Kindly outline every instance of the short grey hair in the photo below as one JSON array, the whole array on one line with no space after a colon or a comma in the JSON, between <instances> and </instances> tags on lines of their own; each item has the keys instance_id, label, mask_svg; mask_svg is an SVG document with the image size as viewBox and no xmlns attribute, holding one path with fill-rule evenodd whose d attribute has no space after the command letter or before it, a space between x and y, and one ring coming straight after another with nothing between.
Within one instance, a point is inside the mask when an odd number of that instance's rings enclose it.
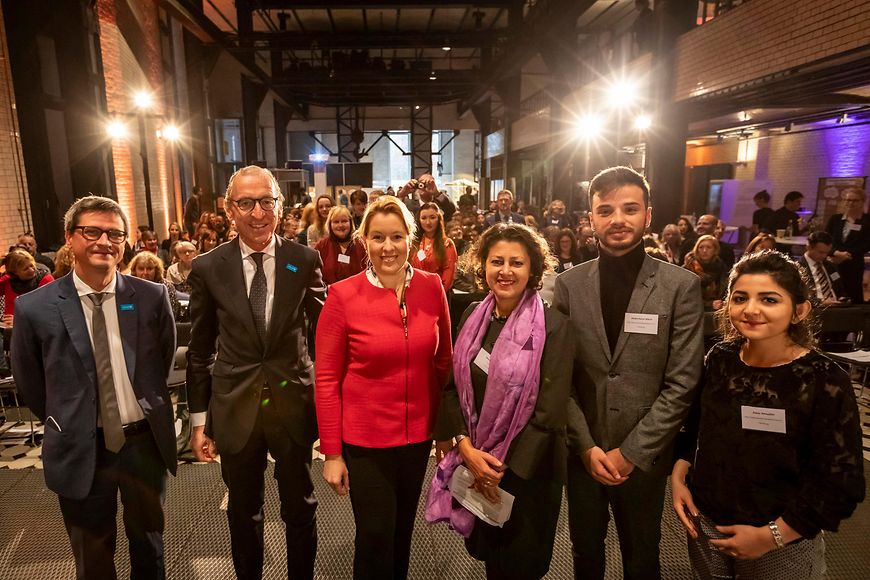
<instances>
[{"instance_id":1,"label":"short grey hair","mask_svg":"<svg viewBox=\"0 0 870 580\"><path fill-rule=\"evenodd\" d=\"M279 199L279 205L283 205L283 196L278 183L274 175L268 169L253 165L249 165L238 170L230 177L225 194L225 199L230 200L234 199L233 196L236 178L251 176L258 176L266 179L269 183L272 194Z\"/></svg>"},{"instance_id":2,"label":"short grey hair","mask_svg":"<svg viewBox=\"0 0 870 580\"><path fill-rule=\"evenodd\" d=\"M83 213L93 212L100 213L112 213L118 215L121 219L124 225L124 231L129 234L129 222L127 217L121 206L115 200L105 197L93 195L89 195L78 200L66 211L64 218L64 230L68 233L73 233L74 229L78 224L78 220Z\"/></svg>"}]
</instances>

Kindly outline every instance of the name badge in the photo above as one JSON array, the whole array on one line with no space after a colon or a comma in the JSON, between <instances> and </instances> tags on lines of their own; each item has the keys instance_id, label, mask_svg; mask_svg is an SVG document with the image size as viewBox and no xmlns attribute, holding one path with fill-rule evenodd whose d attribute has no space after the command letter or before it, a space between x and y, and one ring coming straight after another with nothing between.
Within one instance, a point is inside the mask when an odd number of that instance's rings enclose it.
<instances>
[{"instance_id":1,"label":"name badge","mask_svg":"<svg viewBox=\"0 0 870 580\"><path fill-rule=\"evenodd\" d=\"M120 308L121 311L134 311L134 304L120 304L119 308Z\"/></svg>"},{"instance_id":2,"label":"name badge","mask_svg":"<svg viewBox=\"0 0 870 580\"><path fill-rule=\"evenodd\" d=\"M338 261L339 263L350 264L350 255L340 254L338 256Z\"/></svg>"},{"instance_id":3,"label":"name badge","mask_svg":"<svg viewBox=\"0 0 870 580\"><path fill-rule=\"evenodd\" d=\"M851 231L857 231L855 232L861 231L862 227L862 225L860 224L856 224L852 223L854 224L849 224L848 229Z\"/></svg>"},{"instance_id":4,"label":"name badge","mask_svg":"<svg viewBox=\"0 0 870 580\"><path fill-rule=\"evenodd\" d=\"M573 267L573 263L571 262L567 262L563 264L563 269L567 270Z\"/></svg>"},{"instance_id":5,"label":"name badge","mask_svg":"<svg viewBox=\"0 0 870 580\"><path fill-rule=\"evenodd\" d=\"M741 405L742 429L786 434L786 415L784 409L778 409Z\"/></svg>"},{"instance_id":6,"label":"name badge","mask_svg":"<svg viewBox=\"0 0 870 580\"><path fill-rule=\"evenodd\" d=\"M830 277L832 281L836 281L840 279L840 277L839 273L835 272L830 274Z\"/></svg>"},{"instance_id":7,"label":"name badge","mask_svg":"<svg viewBox=\"0 0 870 580\"><path fill-rule=\"evenodd\" d=\"M481 348L478 353L473 362L477 366L485 373L488 374L488 371L490 359L490 353L485 350L486 349Z\"/></svg>"},{"instance_id":8,"label":"name badge","mask_svg":"<svg viewBox=\"0 0 870 580\"><path fill-rule=\"evenodd\" d=\"M420 249L417 253L417 259L420 261L422 261L426 258L426 254L424 250L422 249Z\"/></svg>"},{"instance_id":9,"label":"name badge","mask_svg":"<svg viewBox=\"0 0 870 580\"><path fill-rule=\"evenodd\" d=\"M658 335L658 322L659 316L655 314L625 313L623 332L629 333L633 333L654 335Z\"/></svg>"}]
</instances>

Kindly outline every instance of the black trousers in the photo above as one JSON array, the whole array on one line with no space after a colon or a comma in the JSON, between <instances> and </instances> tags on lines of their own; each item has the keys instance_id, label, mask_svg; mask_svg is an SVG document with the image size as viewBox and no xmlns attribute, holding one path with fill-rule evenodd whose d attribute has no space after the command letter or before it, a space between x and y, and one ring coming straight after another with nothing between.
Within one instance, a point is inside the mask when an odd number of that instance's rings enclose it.
<instances>
[{"instance_id":1,"label":"black trousers","mask_svg":"<svg viewBox=\"0 0 870 580\"><path fill-rule=\"evenodd\" d=\"M354 580L405 580L408 574L411 540L418 503L431 449L431 440L400 447L376 449L343 444L343 453L349 473L350 496L356 525L355 548L353 566Z\"/></svg>"},{"instance_id":2,"label":"black trousers","mask_svg":"<svg viewBox=\"0 0 870 580\"><path fill-rule=\"evenodd\" d=\"M625 580L660 580L659 546L661 534L661 521L665 491L666 477L660 468L649 474L635 468L625 483L617 486L605 486L594 480L586 471L578 457L571 457L568 468L568 484L569 524L573 550L575 579L603 580L605 573L605 542L609 520L608 505L612 508L619 539Z\"/></svg>"},{"instance_id":3,"label":"black trousers","mask_svg":"<svg viewBox=\"0 0 870 580\"><path fill-rule=\"evenodd\" d=\"M838 270L846 296L850 297L853 304L864 304L863 284L864 264L863 256L858 256L858 258L844 261L838 266Z\"/></svg>"},{"instance_id":4,"label":"black trousers","mask_svg":"<svg viewBox=\"0 0 870 580\"><path fill-rule=\"evenodd\" d=\"M98 430L96 470L92 487L86 498L78 500L58 496L60 507L76 563L76 576L78 580L115 580L117 576L115 565L117 498L120 489L125 533L128 538L132 580L165 578L163 538L164 524L163 504L165 496L166 468L155 441L150 431L128 437L124 447L117 453L107 452L102 436Z\"/></svg>"},{"instance_id":5,"label":"black trousers","mask_svg":"<svg viewBox=\"0 0 870 580\"><path fill-rule=\"evenodd\" d=\"M275 461L274 476L277 482L281 506L280 513L285 526L288 578L299 579L313 579L317 542L315 513L317 505L310 473L312 450L310 446L302 446L293 441L282 425L282 418L277 415L274 405L269 403L269 390L265 388L259 414L250 437L244 448L236 454L221 456L221 473L229 492L228 515L234 569L239 580L258 580L262 578L264 555L264 481L268 452Z\"/></svg>"}]
</instances>

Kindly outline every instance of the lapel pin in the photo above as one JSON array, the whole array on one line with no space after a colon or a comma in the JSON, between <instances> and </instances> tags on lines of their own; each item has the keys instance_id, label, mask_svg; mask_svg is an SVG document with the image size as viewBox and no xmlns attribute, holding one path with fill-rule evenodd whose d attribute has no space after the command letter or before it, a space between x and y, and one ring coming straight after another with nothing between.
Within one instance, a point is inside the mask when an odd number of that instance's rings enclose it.
<instances>
[{"instance_id":1,"label":"lapel pin","mask_svg":"<svg viewBox=\"0 0 870 580\"><path fill-rule=\"evenodd\" d=\"M120 306L120 310L123 311L134 311L134 304L121 304Z\"/></svg>"},{"instance_id":2,"label":"lapel pin","mask_svg":"<svg viewBox=\"0 0 870 580\"><path fill-rule=\"evenodd\" d=\"M287 263L289 264L286 264L286 269L294 273L298 271L298 267L295 265L291 264Z\"/></svg>"}]
</instances>

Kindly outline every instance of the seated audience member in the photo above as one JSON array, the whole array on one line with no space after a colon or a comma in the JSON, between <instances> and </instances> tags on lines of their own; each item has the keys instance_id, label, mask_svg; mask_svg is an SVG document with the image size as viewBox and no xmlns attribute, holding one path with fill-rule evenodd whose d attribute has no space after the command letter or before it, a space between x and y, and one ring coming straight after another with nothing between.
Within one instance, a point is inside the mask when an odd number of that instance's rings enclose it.
<instances>
[{"instance_id":1,"label":"seated audience member","mask_svg":"<svg viewBox=\"0 0 870 580\"><path fill-rule=\"evenodd\" d=\"M661 261L670 263L667 254L657 246L648 246L644 248L645 253L652 257Z\"/></svg>"},{"instance_id":2,"label":"seated audience member","mask_svg":"<svg viewBox=\"0 0 870 580\"><path fill-rule=\"evenodd\" d=\"M55 255L55 268L51 275L55 280L68 274L74 267L75 261L75 257L70 246L65 244L59 248Z\"/></svg>"},{"instance_id":3,"label":"seated audience member","mask_svg":"<svg viewBox=\"0 0 870 580\"><path fill-rule=\"evenodd\" d=\"M171 249L172 249L172 245L187 238L186 232L183 231L180 225L176 222L172 222L168 229L169 237L161 242L160 246L171 258L173 255Z\"/></svg>"},{"instance_id":4,"label":"seated audience member","mask_svg":"<svg viewBox=\"0 0 870 580\"><path fill-rule=\"evenodd\" d=\"M192 268L192 262L197 253L197 249L191 242L185 241L181 241L174 245L176 260L166 271L166 279L174 286L175 290L186 294L190 294L191 288L187 280L189 274Z\"/></svg>"},{"instance_id":5,"label":"seated audience member","mask_svg":"<svg viewBox=\"0 0 870 580\"><path fill-rule=\"evenodd\" d=\"M538 292L545 273L552 272L554 261L546 241L537 233L518 224L498 224L487 230L463 259L463 270L475 273L479 287L490 290L482 302L473 303L464 313L454 351L452 380L443 392L436 432L436 459L440 461L427 497L425 517L430 522L448 522L453 530L464 537L469 555L485 562L487 578L541 579L549 569L562 495L566 458L565 428L571 403L571 365L574 349L567 317L545 304ZM464 465L474 478L474 489L492 502L498 502L500 489L515 496L510 517L503 528L483 523L453 499L448 486L458 466ZM489 360L485 370L478 361Z\"/></svg>"},{"instance_id":6,"label":"seated audience member","mask_svg":"<svg viewBox=\"0 0 870 580\"><path fill-rule=\"evenodd\" d=\"M158 239L156 233L151 230L144 230L140 237L141 245L140 252L150 252L159 258L165 270L171 262L168 252L159 247Z\"/></svg>"},{"instance_id":7,"label":"seated audience member","mask_svg":"<svg viewBox=\"0 0 870 580\"><path fill-rule=\"evenodd\" d=\"M302 215L302 209L294 207L286 210L279 224L277 234L291 241L297 241L297 236L300 229L300 222Z\"/></svg>"},{"instance_id":8,"label":"seated audience member","mask_svg":"<svg viewBox=\"0 0 870 580\"><path fill-rule=\"evenodd\" d=\"M226 217L223 213L221 213L219 208L219 212L210 214L209 224L212 230L213 230L217 233L219 242L221 243L225 242L228 231L228 225Z\"/></svg>"},{"instance_id":9,"label":"seated audience member","mask_svg":"<svg viewBox=\"0 0 870 580\"><path fill-rule=\"evenodd\" d=\"M172 312L176 322L180 321L182 310L174 285L165 279L163 264L155 254L145 251L135 255L129 266L129 275L156 283L165 285L168 291Z\"/></svg>"},{"instance_id":10,"label":"seated audience member","mask_svg":"<svg viewBox=\"0 0 870 580\"><path fill-rule=\"evenodd\" d=\"M490 226L496 223L510 223L525 224L524 217L520 214L512 211L514 196L512 192L507 189L503 189L497 194L496 205L496 210L490 216L486 218L486 224Z\"/></svg>"},{"instance_id":11,"label":"seated audience member","mask_svg":"<svg viewBox=\"0 0 870 580\"><path fill-rule=\"evenodd\" d=\"M234 222L231 222L228 227L226 234L226 238L225 241L231 241L238 236L238 231L236 227Z\"/></svg>"},{"instance_id":12,"label":"seated audience member","mask_svg":"<svg viewBox=\"0 0 870 580\"><path fill-rule=\"evenodd\" d=\"M744 255L748 255L766 250L771 250L776 249L776 241L774 235L764 232L757 235L750 241L745 250Z\"/></svg>"},{"instance_id":13,"label":"seated audience member","mask_svg":"<svg viewBox=\"0 0 870 580\"><path fill-rule=\"evenodd\" d=\"M525 226L529 227L535 231L539 231L539 227L538 223L536 219L533 215L529 214L525 214L524 217Z\"/></svg>"},{"instance_id":14,"label":"seated audience member","mask_svg":"<svg viewBox=\"0 0 870 580\"><path fill-rule=\"evenodd\" d=\"M828 259L833 247L833 238L826 232L820 231L811 233L808 238L805 252L798 262L808 273L812 291L811 298L815 298L819 304L838 304L843 299L849 300L844 291L842 280L835 264Z\"/></svg>"},{"instance_id":15,"label":"seated audience member","mask_svg":"<svg viewBox=\"0 0 870 580\"><path fill-rule=\"evenodd\" d=\"M719 221L716 216L709 214L704 214L698 220L695 229L695 233L699 236L710 235L716 237L715 232ZM725 242L720 241L717 237L718 249L718 254L724 265L727 271L733 266L735 259L733 246ZM690 244L685 239L681 245L681 251L683 256L692 251L697 241L697 236Z\"/></svg>"},{"instance_id":16,"label":"seated audience member","mask_svg":"<svg viewBox=\"0 0 870 580\"><path fill-rule=\"evenodd\" d=\"M203 254L213 249L219 245L219 242L217 233L209 228L202 230L197 241L198 253Z\"/></svg>"},{"instance_id":17,"label":"seated audience member","mask_svg":"<svg viewBox=\"0 0 870 580\"><path fill-rule=\"evenodd\" d=\"M354 231L358 230L366 209L368 201L366 193L362 189L357 189L350 193L350 204L352 212L352 219ZM400 188L399 197L401 198L402 192Z\"/></svg>"},{"instance_id":18,"label":"seated audience member","mask_svg":"<svg viewBox=\"0 0 870 580\"><path fill-rule=\"evenodd\" d=\"M549 205L547 210L544 215L543 220L543 227L556 226L561 229L573 227L572 226L570 218L566 213L566 207L563 201L554 198Z\"/></svg>"},{"instance_id":19,"label":"seated audience member","mask_svg":"<svg viewBox=\"0 0 870 580\"><path fill-rule=\"evenodd\" d=\"M842 191L841 200L844 206L844 212L832 215L826 226L826 231L830 234L833 244L831 259L837 266L842 279L844 294L850 298L853 304L864 304L863 283L865 256L870 250L870 214L865 213L865 193L862 189L850 188Z\"/></svg>"},{"instance_id":20,"label":"seated audience member","mask_svg":"<svg viewBox=\"0 0 870 580\"><path fill-rule=\"evenodd\" d=\"M461 214L468 214L474 211L474 208L477 202L476 198L473 194L473 188L470 186L465 186L465 192L460 197L458 201L458 209Z\"/></svg>"},{"instance_id":21,"label":"seated audience member","mask_svg":"<svg viewBox=\"0 0 870 580\"><path fill-rule=\"evenodd\" d=\"M323 280L327 285L331 285L363 271L365 267L366 256L364 246L353 234L350 210L343 206L335 206L330 209L326 222L327 236L319 240L315 247L320 254L323 263L322 268Z\"/></svg>"},{"instance_id":22,"label":"seated audience member","mask_svg":"<svg viewBox=\"0 0 870 580\"><path fill-rule=\"evenodd\" d=\"M698 275L701 280L702 296L705 310L710 311L720 308L725 294L728 275L728 270L719 256L718 240L712 235L702 235L698 239L692 251L685 256L684 267Z\"/></svg>"},{"instance_id":23,"label":"seated audience member","mask_svg":"<svg viewBox=\"0 0 870 580\"><path fill-rule=\"evenodd\" d=\"M299 244L307 246L307 228L314 222L316 210L314 203L309 203L301 208L302 211L299 225L299 229L296 240Z\"/></svg>"},{"instance_id":24,"label":"seated audience member","mask_svg":"<svg viewBox=\"0 0 870 580\"><path fill-rule=\"evenodd\" d=\"M5 326L12 327L15 305L15 301L17 297L52 282L54 279L46 266L36 262L34 257L26 250L19 248L13 248L5 257L2 264L5 268L5 272L0 278L0 294L4 301L2 320Z\"/></svg>"},{"instance_id":25,"label":"seated audience member","mask_svg":"<svg viewBox=\"0 0 870 580\"><path fill-rule=\"evenodd\" d=\"M439 206L433 202L422 203L418 218L419 228L412 249L410 262L412 267L436 274L441 280L445 290L449 290L452 286L455 277L458 252L452 241L445 232L443 215Z\"/></svg>"},{"instance_id":26,"label":"seated audience member","mask_svg":"<svg viewBox=\"0 0 870 580\"><path fill-rule=\"evenodd\" d=\"M310 222L306 231L307 239L307 245L313 249L320 239L329 235L326 229L326 220L329 214L330 209L336 205L332 197L327 194L322 194L317 196L314 206L315 210L312 216L313 221Z\"/></svg>"},{"instance_id":27,"label":"seated audience member","mask_svg":"<svg viewBox=\"0 0 870 580\"><path fill-rule=\"evenodd\" d=\"M753 200L757 208L753 213L752 218L752 232L756 235L761 232L774 233L766 224L775 211L769 207L771 196L766 190L758 191L754 196Z\"/></svg>"},{"instance_id":28,"label":"seated audience member","mask_svg":"<svg viewBox=\"0 0 870 580\"><path fill-rule=\"evenodd\" d=\"M659 247L666 257L666 261L673 264L682 265L683 261L683 257L680 251L681 237L678 227L674 224L667 224L662 231Z\"/></svg>"},{"instance_id":29,"label":"seated audience member","mask_svg":"<svg viewBox=\"0 0 870 580\"><path fill-rule=\"evenodd\" d=\"M557 264L555 268L555 273L561 273L575 266L582 262L580 257L576 238L570 228L563 228L556 237L555 250L555 256L557 260Z\"/></svg>"},{"instance_id":30,"label":"seated audience member","mask_svg":"<svg viewBox=\"0 0 870 580\"><path fill-rule=\"evenodd\" d=\"M811 293L797 264L781 253L768 251L743 257L731 272L725 305L718 314L723 338L707 355L701 385L683 432L678 435L677 458L671 477L674 510L687 531L689 556L695 578L743 578L757 580L816 580L825 576L824 530L837 531L840 523L852 514L865 495L864 465L859 414L850 377L840 366L816 349L811 324Z\"/></svg>"},{"instance_id":31,"label":"seated audience member","mask_svg":"<svg viewBox=\"0 0 870 580\"><path fill-rule=\"evenodd\" d=\"M598 243L591 225L587 225L579 228L577 237L578 255L581 263L589 261L598 257Z\"/></svg>"},{"instance_id":32,"label":"seated audience member","mask_svg":"<svg viewBox=\"0 0 870 580\"><path fill-rule=\"evenodd\" d=\"M677 222L677 226L681 236L681 254L683 258L693 248L698 236L691 221L686 217L680 217Z\"/></svg>"},{"instance_id":33,"label":"seated audience member","mask_svg":"<svg viewBox=\"0 0 870 580\"><path fill-rule=\"evenodd\" d=\"M374 189L367 193L368 204L370 204L377 200L380 197L384 195L384 191L380 189Z\"/></svg>"},{"instance_id":34,"label":"seated audience member","mask_svg":"<svg viewBox=\"0 0 870 580\"><path fill-rule=\"evenodd\" d=\"M54 270L55 266L51 258L39 252L38 253L37 242L33 234L27 233L18 235L17 246L24 249L33 256L36 262L45 266L50 272Z\"/></svg>"}]
</instances>

